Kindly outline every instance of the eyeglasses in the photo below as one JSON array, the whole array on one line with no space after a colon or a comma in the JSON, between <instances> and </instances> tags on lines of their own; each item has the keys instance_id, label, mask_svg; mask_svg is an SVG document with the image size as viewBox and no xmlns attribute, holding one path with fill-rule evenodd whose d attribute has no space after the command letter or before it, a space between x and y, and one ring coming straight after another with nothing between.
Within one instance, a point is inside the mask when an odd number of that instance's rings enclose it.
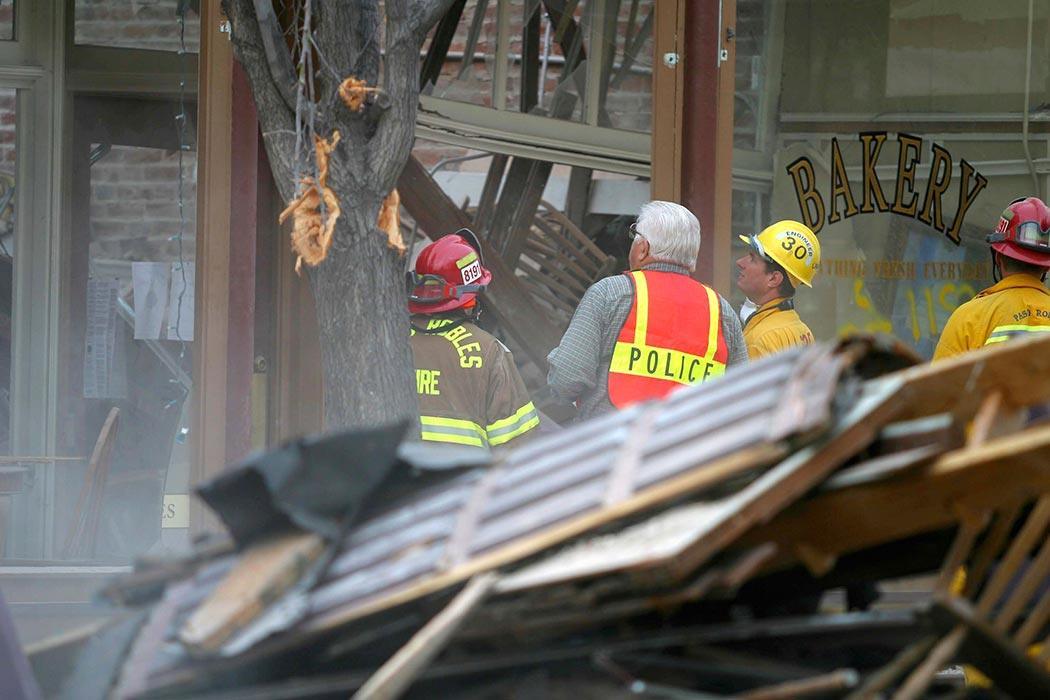
<instances>
[{"instance_id":1,"label":"eyeglasses","mask_svg":"<svg viewBox=\"0 0 1050 700\"><path fill-rule=\"evenodd\" d=\"M1034 221L1028 221L1018 225L1015 240L1018 244L1026 247L1039 248L1050 248L1050 230L1043 230L1038 222Z\"/></svg>"},{"instance_id":2,"label":"eyeglasses","mask_svg":"<svg viewBox=\"0 0 1050 700\"><path fill-rule=\"evenodd\" d=\"M627 230L627 235L629 240L633 242L637 237L645 238L644 233L640 232L637 227L637 223L632 223Z\"/></svg>"}]
</instances>

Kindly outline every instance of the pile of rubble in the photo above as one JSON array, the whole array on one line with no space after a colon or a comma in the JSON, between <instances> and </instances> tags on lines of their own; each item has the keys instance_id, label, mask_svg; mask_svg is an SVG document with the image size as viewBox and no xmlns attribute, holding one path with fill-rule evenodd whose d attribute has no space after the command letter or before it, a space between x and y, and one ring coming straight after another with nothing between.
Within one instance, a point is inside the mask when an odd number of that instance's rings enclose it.
<instances>
[{"instance_id":1,"label":"pile of rubble","mask_svg":"<svg viewBox=\"0 0 1050 700\"><path fill-rule=\"evenodd\" d=\"M1050 697L1047 635L1050 610L1050 423L1038 420L1050 398L1050 338L1011 342L936 365L919 365L902 348L865 338L793 350L727 373L725 378L537 439L499 456L400 442L401 427L300 441L240 466L200 492L231 533L181 561L147 562L103 592L128 613L92 637L41 651L31 662L57 693L91 668L93 684L118 697L298 698L309 697L676 697L921 697L947 686L968 692L946 667L967 663L967 680L1019 697ZM933 595L895 610L876 605L879 581L934 571ZM827 609L831 590L846 592L842 610Z\"/></svg>"}]
</instances>

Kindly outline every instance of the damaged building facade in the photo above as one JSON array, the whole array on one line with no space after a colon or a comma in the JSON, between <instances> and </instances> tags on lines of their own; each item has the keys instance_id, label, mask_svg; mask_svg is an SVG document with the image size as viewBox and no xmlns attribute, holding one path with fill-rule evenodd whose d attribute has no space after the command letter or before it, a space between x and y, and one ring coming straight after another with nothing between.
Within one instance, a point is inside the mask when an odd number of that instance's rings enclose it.
<instances>
[{"instance_id":1,"label":"damaged building facade","mask_svg":"<svg viewBox=\"0 0 1050 700\"><path fill-rule=\"evenodd\" d=\"M493 319L542 409L545 360L589 284L624 267L627 224L651 197L679 201L696 213L704 231L697 276L738 305L743 299L734 286L737 237L783 218L801 219L819 233L824 259L813 289L799 295L796 308L820 341L853 332L889 333L928 359L951 311L992 282L985 237L1008 202L1021 195L1047 196L1050 9L1041 3L920 0L821 1L817 0L470 0L455 3L423 47L415 147L400 181L403 233L414 245L467 225L482 235L500 267L489 297ZM0 245L0 390L0 485L0 584L26 642L98 617L89 596L145 550L162 557L216 526L190 489L252 451L321 428L320 354L309 286L294 268L246 76L235 60L218 0L17 0L0 4Z\"/></svg>"}]
</instances>

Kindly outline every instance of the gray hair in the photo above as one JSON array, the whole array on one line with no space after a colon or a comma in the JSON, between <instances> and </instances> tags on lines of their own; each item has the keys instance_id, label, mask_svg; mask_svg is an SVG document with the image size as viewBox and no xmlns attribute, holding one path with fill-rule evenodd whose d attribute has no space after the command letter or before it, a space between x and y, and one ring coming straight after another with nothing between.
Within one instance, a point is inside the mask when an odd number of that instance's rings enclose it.
<instances>
[{"instance_id":1,"label":"gray hair","mask_svg":"<svg viewBox=\"0 0 1050 700\"><path fill-rule=\"evenodd\" d=\"M687 267L690 271L694 270L701 240L701 230L699 220L686 208L673 202L654 200L641 207L636 223L637 232L649 242L651 257Z\"/></svg>"}]
</instances>

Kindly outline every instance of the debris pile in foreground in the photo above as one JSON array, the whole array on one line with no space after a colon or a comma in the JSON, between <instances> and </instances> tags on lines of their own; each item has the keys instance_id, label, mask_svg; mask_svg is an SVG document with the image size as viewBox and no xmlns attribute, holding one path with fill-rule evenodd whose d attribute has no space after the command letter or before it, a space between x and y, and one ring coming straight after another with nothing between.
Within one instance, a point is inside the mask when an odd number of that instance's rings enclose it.
<instances>
[{"instance_id":1,"label":"debris pile in foreground","mask_svg":"<svg viewBox=\"0 0 1050 700\"><path fill-rule=\"evenodd\" d=\"M42 670L48 655L32 659L39 673L59 684L89 662L117 697L299 698L308 697L672 697L920 697L960 681L943 669L967 663L967 675L1015 697L1050 697L1050 624L1050 423L1037 419L1050 399L1050 338L1011 342L936 365L916 365L904 350L867 338L797 349L728 373L723 379L548 435L496 457L426 445L400 445L400 428L302 441L243 465L201 491L230 530L231 540L206 543L188 560L144 565L103 592L128 610L119 644L89 638L65 674ZM937 575L930 599L893 609L875 605L878 581L931 572ZM849 611L821 611L821 594L844 589Z\"/></svg>"}]
</instances>

